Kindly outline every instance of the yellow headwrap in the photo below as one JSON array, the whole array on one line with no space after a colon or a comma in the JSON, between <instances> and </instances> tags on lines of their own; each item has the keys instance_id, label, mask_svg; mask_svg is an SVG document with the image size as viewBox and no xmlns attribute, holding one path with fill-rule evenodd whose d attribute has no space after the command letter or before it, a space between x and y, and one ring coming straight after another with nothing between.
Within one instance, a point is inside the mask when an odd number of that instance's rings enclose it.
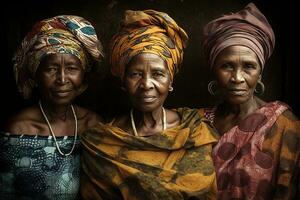
<instances>
[{"instance_id":1,"label":"yellow headwrap","mask_svg":"<svg viewBox=\"0 0 300 200\"><path fill-rule=\"evenodd\" d=\"M175 21L165 13L152 10L137 11L127 10L121 24L120 30L113 38L111 44L110 60L112 67L111 71L113 75L118 76L123 80L126 66L133 57L141 53L152 53L157 55L164 59L169 69L172 80L175 73L177 73L180 65L183 59L183 50L186 46L188 37L185 31L177 25Z\"/></svg>"}]
</instances>

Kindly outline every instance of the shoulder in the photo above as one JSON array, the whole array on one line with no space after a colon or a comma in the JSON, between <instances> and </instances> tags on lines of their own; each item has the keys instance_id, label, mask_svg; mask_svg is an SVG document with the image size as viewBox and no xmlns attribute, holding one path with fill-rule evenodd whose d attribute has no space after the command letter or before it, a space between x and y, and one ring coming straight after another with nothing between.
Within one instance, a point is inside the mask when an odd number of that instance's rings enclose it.
<instances>
[{"instance_id":1,"label":"shoulder","mask_svg":"<svg viewBox=\"0 0 300 200\"><path fill-rule=\"evenodd\" d=\"M13 134L36 134L40 131L37 125L37 124L41 123L41 119L40 115L39 110L36 106L32 106L24 109L11 118L10 118L6 124L5 131L9 132Z\"/></svg>"},{"instance_id":2,"label":"shoulder","mask_svg":"<svg viewBox=\"0 0 300 200\"><path fill-rule=\"evenodd\" d=\"M196 109L185 107L181 108L175 109L176 113L177 111L181 119L181 124L185 124L186 127L191 127L189 128L193 129L199 126L206 126L214 132L214 129L210 120L209 120L202 114L200 109Z\"/></svg>"},{"instance_id":3,"label":"shoulder","mask_svg":"<svg viewBox=\"0 0 300 200\"><path fill-rule=\"evenodd\" d=\"M288 129L297 130L299 133L297 134L300 134L300 126L300 122L297 116L289 109L288 109L282 113L278 118L276 121L276 124L278 128L283 129Z\"/></svg>"},{"instance_id":4,"label":"shoulder","mask_svg":"<svg viewBox=\"0 0 300 200\"><path fill-rule=\"evenodd\" d=\"M182 108L173 109L174 111L178 113L178 114L181 118L184 117L196 115L199 115L199 113L198 109L195 109L186 107L182 107Z\"/></svg>"},{"instance_id":5,"label":"shoulder","mask_svg":"<svg viewBox=\"0 0 300 200\"><path fill-rule=\"evenodd\" d=\"M177 111L180 117L181 117L181 121L191 121L195 123L197 122L198 123L203 122L210 123L210 122L205 116L206 109L204 108L197 109L185 107L181 108L175 109L176 113Z\"/></svg>"},{"instance_id":6,"label":"shoulder","mask_svg":"<svg viewBox=\"0 0 300 200\"><path fill-rule=\"evenodd\" d=\"M181 117L178 112L177 112L173 110L165 109L166 117L167 127L170 128L174 127L179 125L181 120Z\"/></svg>"},{"instance_id":7,"label":"shoulder","mask_svg":"<svg viewBox=\"0 0 300 200\"><path fill-rule=\"evenodd\" d=\"M128 114L125 114L117 116L112 120L112 126L118 127L124 130L128 130L129 129L129 125L131 125L130 118L129 120L129 116Z\"/></svg>"},{"instance_id":8,"label":"shoulder","mask_svg":"<svg viewBox=\"0 0 300 200\"><path fill-rule=\"evenodd\" d=\"M184 108L175 109L180 113L181 117L181 122L184 127L189 127L189 128L191 132L191 136L195 141L195 145L198 146L203 145L201 144L216 143L217 141L218 135L216 130L210 121L203 116L199 111L199 109L196 109L184 107Z\"/></svg>"},{"instance_id":9,"label":"shoulder","mask_svg":"<svg viewBox=\"0 0 300 200\"><path fill-rule=\"evenodd\" d=\"M103 118L95 112L79 106L74 106L78 121L82 123L83 123L83 128L90 128L94 126L99 122L103 122Z\"/></svg>"}]
</instances>

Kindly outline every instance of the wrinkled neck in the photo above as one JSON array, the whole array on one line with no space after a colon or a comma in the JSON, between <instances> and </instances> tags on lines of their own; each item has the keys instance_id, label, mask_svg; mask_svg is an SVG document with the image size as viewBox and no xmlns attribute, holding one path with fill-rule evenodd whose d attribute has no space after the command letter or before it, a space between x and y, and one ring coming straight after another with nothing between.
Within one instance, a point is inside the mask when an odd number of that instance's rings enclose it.
<instances>
[{"instance_id":1,"label":"wrinkled neck","mask_svg":"<svg viewBox=\"0 0 300 200\"><path fill-rule=\"evenodd\" d=\"M162 120L163 116L162 111L162 107L159 107L161 108L155 110L151 112L141 112L137 110L134 109L133 112L134 120L136 124L137 128L140 127L154 128L162 125Z\"/></svg>"},{"instance_id":2,"label":"wrinkled neck","mask_svg":"<svg viewBox=\"0 0 300 200\"><path fill-rule=\"evenodd\" d=\"M244 117L258 109L259 107L256 97L252 96L249 100L243 103L239 104L231 104L225 101L221 104L218 107L217 111L220 115L224 116L229 115L235 116L237 118L244 118Z\"/></svg>"},{"instance_id":3,"label":"wrinkled neck","mask_svg":"<svg viewBox=\"0 0 300 200\"><path fill-rule=\"evenodd\" d=\"M67 104L59 105L53 104L49 102L41 100L41 104L45 112L49 118L53 120L60 119L65 121L69 116L72 117L71 108L70 110L71 104Z\"/></svg>"}]
</instances>

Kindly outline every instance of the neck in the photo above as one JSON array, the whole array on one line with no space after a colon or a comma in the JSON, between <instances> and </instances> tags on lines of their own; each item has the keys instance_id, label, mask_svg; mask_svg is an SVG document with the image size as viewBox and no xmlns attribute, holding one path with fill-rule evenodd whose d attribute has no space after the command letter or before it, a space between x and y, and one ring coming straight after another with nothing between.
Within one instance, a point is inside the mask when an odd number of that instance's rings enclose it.
<instances>
[{"instance_id":1,"label":"neck","mask_svg":"<svg viewBox=\"0 0 300 200\"><path fill-rule=\"evenodd\" d=\"M254 111L259 108L259 105L256 98L253 95L249 100L243 103L239 104L231 104L228 102L226 102L226 101L219 105L217 110L220 112L217 112L221 115L232 115L236 117L237 118L243 118Z\"/></svg>"},{"instance_id":2,"label":"neck","mask_svg":"<svg viewBox=\"0 0 300 200\"><path fill-rule=\"evenodd\" d=\"M75 147L76 143L76 141L78 133L78 126L77 117L74 109L72 105L71 106L72 113L74 118L75 125L74 136L74 140L73 145L69 153L66 153L62 152L60 148L56 139L56 137L53 129L51 125L45 112L41 101L39 101L39 107L46 122L48 126L50 132L54 140L56 147L56 148L61 155L63 156L67 156L71 155Z\"/></svg>"},{"instance_id":3,"label":"neck","mask_svg":"<svg viewBox=\"0 0 300 200\"><path fill-rule=\"evenodd\" d=\"M47 114L48 115L50 119L57 120L55 119L60 119L64 121L69 117L72 117L72 114L70 108L71 104L58 105L45 101L42 100L41 102L44 109Z\"/></svg>"},{"instance_id":4,"label":"neck","mask_svg":"<svg viewBox=\"0 0 300 200\"><path fill-rule=\"evenodd\" d=\"M162 126L162 117L163 119L162 112L162 107L159 108L151 112L141 112L135 109L133 110L133 114L136 125L137 128L144 127L150 128L154 128L158 126Z\"/></svg>"},{"instance_id":5,"label":"neck","mask_svg":"<svg viewBox=\"0 0 300 200\"><path fill-rule=\"evenodd\" d=\"M136 111L135 117L136 115L137 120L135 121L133 112L133 108L130 112L130 117L133 134L136 136L147 136L159 133L162 129L163 132L166 128L166 115L165 111L163 107L160 107L160 108L154 111L150 112L140 112ZM137 124L136 126L136 121L137 121L138 126ZM138 131L139 132L141 133L139 135Z\"/></svg>"}]
</instances>

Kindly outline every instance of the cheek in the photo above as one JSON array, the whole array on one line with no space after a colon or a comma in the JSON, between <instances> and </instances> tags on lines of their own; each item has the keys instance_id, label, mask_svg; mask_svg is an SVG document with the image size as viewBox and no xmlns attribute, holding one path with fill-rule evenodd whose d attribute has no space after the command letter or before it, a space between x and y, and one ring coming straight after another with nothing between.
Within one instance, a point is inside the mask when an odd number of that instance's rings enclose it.
<instances>
[{"instance_id":1,"label":"cheek","mask_svg":"<svg viewBox=\"0 0 300 200\"><path fill-rule=\"evenodd\" d=\"M50 77L41 77L37 82L39 88L44 89L51 88L54 83L55 83L55 79Z\"/></svg>"},{"instance_id":2,"label":"cheek","mask_svg":"<svg viewBox=\"0 0 300 200\"><path fill-rule=\"evenodd\" d=\"M123 84L125 88L127 93L132 94L134 94L137 89L136 88L138 87L138 83L136 81L130 80L125 80Z\"/></svg>"},{"instance_id":3,"label":"cheek","mask_svg":"<svg viewBox=\"0 0 300 200\"><path fill-rule=\"evenodd\" d=\"M169 85L170 87L171 82L167 80L168 81L158 82L156 83L156 87L158 91L162 94L167 94L169 90Z\"/></svg>"},{"instance_id":4,"label":"cheek","mask_svg":"<svg viewBox=\"0 0 300 200\"><path fill-rule=\"evenodd\" d=\"M78 88L79 87L83 84L84 80L84 76L82 75L76 75L78 76L73 76L71 79L72 84L73 82L74 87Z\"/></svg>"},{"instance_id":5,"label":"cheek","mask_svg":"<svg viewBox=\"0 0 300 200\"><path fill-rule=\"evenodd\" d=\"M221 87L226 86L230 79L230 75L227 73L220 72L215 74L216 80L217 81L219 86Z\"/></svg>"},{"instance_id":6,"label":"cheek","mask_svg":"<svg viewBox=\"0 0 300 200\"><path fill-rule=\"evenodd\" d=\"M253 75L254 76L250 76L246 79L249 87L250 88L254 90L256 86L259 79L259 76Z\"/></svg>"}]
</instances>

